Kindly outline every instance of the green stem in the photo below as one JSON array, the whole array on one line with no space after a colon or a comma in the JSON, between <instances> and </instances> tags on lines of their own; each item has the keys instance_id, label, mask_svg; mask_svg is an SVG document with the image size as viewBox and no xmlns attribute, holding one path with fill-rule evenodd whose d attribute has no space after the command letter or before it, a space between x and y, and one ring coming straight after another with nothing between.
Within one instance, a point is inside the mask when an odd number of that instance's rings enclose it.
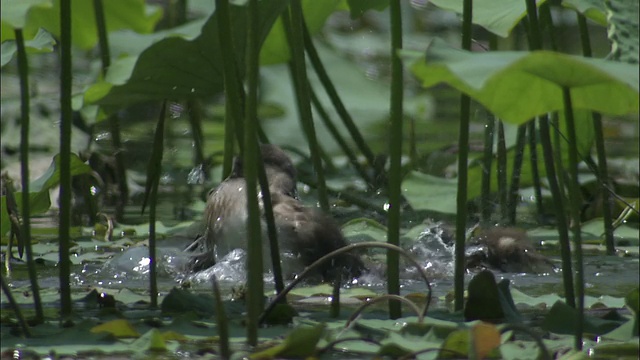
<instances>
[{"instance_id":1,"label":"green stem","mask_svg":"<svg viewBox=\"0 0 640 360\"><path fill-rule=\"evenodd\" d=\"M536 131L535 120L528 123L528 143L530 150L530 157L532 176L533 183L535 196L535 200L537 213L537 217L538 221L542 221L544 218L544 209L542 199L542 185L541 183L538 165L538 159L537 140Z\"/></svg>"},{"instance_id":2,"label":"green stem","mask_svg":"<svg viewBox=\"0 0 640 360\"><path fill-rule=\"evenodd\" d=\"M305 48L311 64L333 105L355 143L365 157L370 167L374 168L375 156L358 129L343 103L325 69L316 50L307 28L305 24L303 28L304 42Z\"/></svg>"},{"instance_id":3,"label":"green stem","mask_svg":"<svg viewBox=\"0 0 640 360\"><path fill-rule=\"evenodd\" d=\"M111 135L113 151L115 160L116 174L119 192L116 209L116 219L122 222L124 215L124 208L128 200L129 193L124 162L124 157L122 143L120 134L119 119L115 114L108 117L107 121L109 125L109 130ZM95 18L97 28L102 67L102 77L106 76L107 71L110 66L110 49L108 39L105 19L102 0L93 0Z\"/></svg>"},{"instance_id":4,"label":"green stem","mask_svg":"<svg viewBox=\"0 0 640 360\"><path fill-rule=\"evenodd\" d=\"M310 88L310 92L312 103L324 124L343 151L349 160L351 164L363 180L368 184L372 184L371 180L365 169L360 164L356 156L331 120L324 108L317 97L314 90Z\"/></svg>"},{"instance_id":5,"label":"green stem","mask_svg":"<svg viewBox=\"0 0 640 360\"><path fill-rule=\"evenodd\" d=\"M231 353L229 341L229 335L228 320L226 314L226 310L223 303L221 298L221 294L216 277L213 274L212 279L212 285L214 297L216 311L215 311L217 322L216 327L218 331L218 334L220 346L220 355L222 359L231 359Z\"/></svg>"},{"instance_id":6,"label":"green stem","mask_svg":"<svg viewBox=\"0 0 640 360\"><path fill-rule=\"evenodd\" d=\"M507 154L505 136L503 121L498 120L498 129L497 152L497 180L499 201L501 217L500 215L501 223L503 224L507 223L508 215L508 208L507 171Z\"/></svg>"},{"instance_id":7,"label":"green stem","mask_svg":"<svg viewBox=\"0 0 640 360\"><path fill-rule=\"evenodd\" d=\"M544 2L544 3L540 5L539 10L540 8L541 19L544 25L548 30L549 34L549 43L551 50L558 52L558 43L551 15L550 6L548 2Z\"/></svg>"},{"instance_id":8,"label":"green stem","mask_svg":"<svg viewBox=\"0 0 640 360\"><path fill-rule=\"evenodd\" d=\"M242 123L244 116L243 104L244 94L238 74L238 69L236 66L236 53L233 44L232 34L230 20L229 2L224 0L216 0L216 14L218 22L218 38L222 51L229 56L222 56L223 74L225 93L225 154L225 163L228 163L230 174L233 155L233 137L235 137L241 150L244 148L243 137L244 131Z\"/></svg>"},{"instance_id":9,"label":"green stem","mask_svg":"<svg viewBox=\"0 0 640 360\"><path fill-rule=\"evenodd\" d=\"M27 337L31 337L32 335L29 327L23 315L21 310L12 293L3 274L0 272L0 283L2 290L6 297L9 303L10 307L13 311L18 321L18 324L23 334Z\"/></svg>"},{"instance_id":10,"label":"green stem","mask_svg":"<svg viewBox=\"0 0 640 360\"><path fill-rule=\"evenodd\" d=\"M493 143L495 128L495 123L496 121L495 116L487 111L486 114L486 118L484 136L483 162L482 173L481 196L481 219L484 226L488 225L491 221L492 206L491 191L491 172L493 160Z\"/></svg>"},{"instance_id":11,"label":"green stem","mask_svg":"<svg viewBox=\"0 0 640 360\"><path fill-rule=\"evenodd\" d=\"M483 166L481 190L481 221L486 227L491 222L491 218L493 207L491 195L491 180L492 166L494 157L493 152L493 147L495 135L496 116L485 110L486 114L485 124L484 139ZM498 47L497 35L490 35L489 43L490 51L496 51Z\"/></svg>"},{"instance_id":12,"label":"green stem","mask_svg":"<svg viewBox=\"0 0 640 360\"><path fill-rule=\"evenodd\" d=\"M563 97L565 116L567 123L567 129L569 141L569 173L570 177L569 188L571 227L573 235L573 240L575 260L575 277L578 317L575 330L574 347L578 350L582 350L582 341L584 329L584 279L580 217L580 206L581 202L580 189L578 178L578 158L577 141L570 89L567 87L563 87Z\"/></svg>"},{"instance_id":13,"label":"green stem","mask_svg":"<svg viewBox=\"0 0 640 360\"><path fill-rule=\"evenodd\" d=\"M162 105L158 121L156 126L152 153L147 174L148 179L147 183L150 184L149 193L149 250L150 298L150 304L151 308L157 308L158 291L157 280L156 235L155 227L156 223L156 214L157 196L159 181L161 174L163 151L164 136L167 101L165 100Z\"/></svg>"},{"instance_id":14,"label":"green stem","mask_svg":"<svg viewBox=\"0 0 640 360\"><path fill-rule=\"evenodd\" d=\"M401 168L403 125L404 116L403 111L403 67L398 51L402 49L402 28L401 5L400 0L391 0L390 5L391 39L391 87L390 114L391 122L389 132L390 143L389 148L389 175L388 194L389 198L387 243L399 246L400 228L402 168ZM387 275L388 279L387 294L400 295L399 266L399 254L395 252L387 252ZM393 320L402 316L400 301L389 301L389 315Z\"/></svg>"},{"instance_id":15,"label":"green stem","mask_svg":"<svg viewBox=\"0 0 640 360\"><path fill-rule=\"evenodd\" d=\"M248 282L247 303L247 343L252 346L257 345L258 335L258 320L263 308L264 287L263 280L263 266L261 232L260 210L258 202L257 184L259 162L258 158L260 153L256 139L257 127L257 93L259 64L258 59L259 55L258 22L258 0L249 0L248 13L247 46L246 57L247 93L245 114L244 141L244 174L246 182L247 210L248 215L247 224L248 249L247 254Z\"/></svg>"},{"instance_id":16,"label":"green stem","mask_svg":"<svg viewBox=\"0 0 640 360\"><path fill-rule=\"evenodd\" d=\"M278 294L283 291L284 285L277 232L273 210L273 207L266 170L263 163L259 162L258 174L265 218L267 226L267 233L270 246L270 253L272 269L274 277L275 289ZM286 302L286 298L282 301Z\"/></svg>"},{"instance_id":17,"label":"green stem","mask_svg":"<svg viewBox=\"0 0 640 360\"><path fill-rule=\"evenodd\" d=\"M454 309L459 310L463 309L464 297L465 250L467 214L467 186L468 178L467 173L469 134L470 108L470 97L463 94L460 100L460 128L458 142L459 149L458 160L457 214L456 219L455 265L454 274ZM471 50L472 10L472 0L463 0L463 7L462 38L462 48L466 50Z\"/></svg>"},{"instance_id":18,"label":"green stem","mask_svg":"<svg viewBox=\"0 0 640 360\"><path fill-rule=\"evenodd\" d=\"M528 128L528 143L530 150L530 163L531 167L533 184L535 195L536 207L539 221L543 219L544 213L542 203L542 194L541 185L538 167L537 154L537 142L535 121L530 121L527 126ZM542 40L539 22L537 13L536 0L526 0L527 11L529 24L529 46L530 50L542 50Z\"/></svg>"},{"instance_id":19,"label":"green stem","mask_svg":"<svg viewBox=\"0 0 640 360\"><path fill-rule=\"evenodd\" d=\"M601 115L593 111L592 115L598 163L598 175L601 185L601 190L603 198L602 205L605 233L605 241L607 254L611 255L615 254L614 232L612 208L612 197L609 188L609 178ZM583 51L583 55L587 57L592 57L592 53L589 34L586 19L584 15L577 13Z\"/></svg>"},{"instance_id":20,"label":"green stem","mask_svg":"<svg viewBox=\"0 0 640 360\"><path fill-rule=\"evenodd\" d=\"M285 30L288 35L289 45L291 52L291 61L294 74L293 84L296 89L296 96L301 123L306 134L310 152L317 179L318 187L318 200L322 209L326 212L330 211L322 160L316 135L311 110L309 90L305 61L304 50L303 25L303 19L302 6L300 0L292 0L290 5L291 18L289 22L286 10L282 17Z\"/></svg>"},{"instance_id":21,"label":"green stem","mask_svg":"<svg viewBox=\"0 0 640 360\"><path fill-rule=\"evenodd\" d=\"M508 193L508 200L507 204L508 212L507 224L511 225L515 225L516 219L517 206L519 202L519 195L520 179L524 154L524 150L526 143L526 123L518 127L516 139L516 143L514 147L514 154L511 181Z\"/></svg>"},{"instance_id":22,"label":"green stem","mask_svg":"<svg viewBox=\"0 0 640 360\"><path fill-rule=\"evenodd\" d=\"M565 214L565 210L562 180L563 176L561 150L559 139L559 132L555 132L556 157L559 177L556 174L556 169L554 165L554 155L550 137L549 124L549 117L546 115L539 118L540 138L540 142L542 146L545 167L550 190L555 203L554 207L558 231L561 254L563 283L565 291L565 295L567 304L575 308L575 302L574 285L572 276L571 247L569 241L567 219ZM527 0L528 17L531 23L530 29L531 35L530 47L533 49L542 49L542 43L536 8L535 1L531 0ZM540 8L542 19L545 23L549 31L551 48L555 51L557 50L557 43L554 28L548 3L543 3ZM552 120L557 127L557 113L552 113Z\"/></svg>"},{"instance_id":23,"label":"green stem","mask_svg":"<svg viewBox=\"0 0 640 360\"><path fill-rule=\"evenodd\" d=\"M203 148L204 138L202 130L202 107L198 99L189 99L187 102L187 106L189 110L189 121L192 131L192 136L194 143L194 166L202 165L205 174L208 174L208 169L204 168L205 164L204 150Z\"/></svg>"},{"instance_id":24,"label":"green stem","mask_svg":"<svg viewBox=\"0 0 640 360\"><path fill-rule=\"evenodd\" d=\"M60 205L59 236L59 273L61 304L61 316L65 318L71 315L72 309L70 281L70 226L71 204L71 173L70 169L72 108L71 103L72 95L71 88L72 84L71 31L71 0L60 0L60 21L61 27L60 31L61 75L60 104L61 111L60 130L60 190L59 201Z\"/></svg>"},{"instance_id":25,"label":"green stem","mask_svg":"<svg viewBox=\"0 0 640 360\"><path fill-rule=\"evenodd\" d=\"M22 204L22 224L21 235L24 243L27 261L27 267L34 299L34 304L36 312L36 322L41 324L44 320L44 316L31 243L30 212L29 155L30 105L28 71L28 61L24 41L23 34L21 29L15 29L15 36L17 48L17 55L20 84L21 112L21 123L20 154L21 164Z\"/></svg>"},{"instance_id":26,"label":"green stem","mask_svg":"<svg viewBox=\"0 0 640 360\"><path fill-rule=\"evenodd\" d=\"M549 189L554 200L554 210L556 218L556 226L558 230L562 268L563 284L565 292L566 303L575 309L575 298L572 274L571 251L568 229L567 219L565 213L565 199L559 185L554 164L554 156L549 127L549 120L547 116L544 116L539 119L540 137L540 141L542 148Z\"/></svg>"}]
</instances>

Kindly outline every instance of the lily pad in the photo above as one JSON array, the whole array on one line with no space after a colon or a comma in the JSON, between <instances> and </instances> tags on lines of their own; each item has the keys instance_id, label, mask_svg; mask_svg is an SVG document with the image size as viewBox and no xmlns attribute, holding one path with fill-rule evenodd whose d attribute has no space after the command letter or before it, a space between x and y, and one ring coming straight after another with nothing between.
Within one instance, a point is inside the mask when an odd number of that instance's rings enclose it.
<instances>
[{"instance_id":1,"label":"lily pad","mask_svg":"<svg viewBox=\"0 0 640 360\"><path fill-rule=\"evenodd\" d=\"M10 26L24 28L24 35L26 39L31 39L38 31L42 27L56 36L60 35L60 0L48 1L33 0L29 1L15 1L10 0L2 2L3 15L2 41L14 39L13 31L5 32L5 21ZM110 0L103 2L105 20L108 31L112 31L120 29L131 29L138 32L145 33L151 33L162 16L162 9L157 6L146 5L144 0ZM71 18L72 40L73 44L85 50L93 48L98 42L93 1L72 1L71 6ZM14 20L5 20L4 11L19 14ZM24 7L29 4L29 9Z\"/></svg>"},{"instance_id":2,"label":"lily pad","mask_svg":"<svg viewBox=\"0 0 640 360\"><path fill-rule=\"evenodd\" d=\"M562 88L570 89L573 110L582 109L613 115L637 114L639 110L639 68L635 65L599 59L587 58L546 51L524 52L507 51L499 52L474 53L452 48L437 38L427 47L426 58L415 53L403 52L404 56L412 65L412 71L422 82L423 86L429 87L442 83L446 83L475 99L504 121L521 124L537 116L564 109Z\"/></svg>"},{"instance_id":3,"label":"lily pad","mask_svg":"<svg viewBox=\"0 0 640 360\"><path fill-rule=\"evenodd\" d=\"M511 31L526 14L526 2L517 0L475 0L473 3L472 22L501 37L507 37ZM453 11L461 15L463 11L463 0L431 0L432 3L440 8ZM539 6L545 2L545 0L538 0L535 5Z\"/></svg>"},{"instance_id":4,"label":"lily pad","mask_svg":"<svg viewBox=\"0 0 640 360\"><path fill-rule=\"evenodd\" d=\"M55 41L49 33L41 29L38 32L32 39L25 41L25 49L27 53L41 53L52 52ZM17 50L17 45L15 40L8 40L1 43L1 54L0 67L3 67L10 62Z\"/></svg>"}]
</instances>

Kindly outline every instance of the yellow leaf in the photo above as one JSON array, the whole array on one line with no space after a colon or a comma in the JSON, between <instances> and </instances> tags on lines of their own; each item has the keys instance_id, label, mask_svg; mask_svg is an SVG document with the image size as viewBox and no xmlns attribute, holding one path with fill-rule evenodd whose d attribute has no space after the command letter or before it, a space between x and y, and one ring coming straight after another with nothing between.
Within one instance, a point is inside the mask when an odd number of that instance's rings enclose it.
<instances>
[{"instance_id":1,"label":"yellow leaf","mask_svg":"<svg viewBox=\"0 0 640 360\"><path fill-rule=\"evenodd\" d=\"M113 320L94 327L91 330L91 332L96 333L103 332L107 332L118 338L137 338L141 336L132 325L126 320L122 319L117 320Z\"/></svg>"},{"instance_id":2,"label":"yellow leaf","mask_svg":"<svg viewBox=\"0 0 640 360\"><path fill-rule=\"evenodd\" d=\"M492 351L501 345L501 337L500 333L494 325L482 322L475 325L471 330L472 332L473 344L477 358L480 359L486 358Z\"/></svg>"}]
</instances>

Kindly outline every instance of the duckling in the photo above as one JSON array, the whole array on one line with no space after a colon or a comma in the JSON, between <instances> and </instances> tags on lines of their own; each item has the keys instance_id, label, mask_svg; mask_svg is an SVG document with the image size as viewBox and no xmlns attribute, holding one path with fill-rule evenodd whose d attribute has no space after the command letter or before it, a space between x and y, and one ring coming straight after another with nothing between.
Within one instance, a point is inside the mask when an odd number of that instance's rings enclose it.
<instances>
[{"instance_id":1,"label":"duckling","mask_svg":"<svg viewBox=\"0 0 640 360\"><path fill-rule=\"evenodd\" d=\"M265 144L260 147L271 196L274 215L286 275L293 276L311 263L330 252L347 245L340 229L330 217L312 208L304 206L297 197L296 184L296 170L290 158L278 146ZM235 158L232 173L217 187L210 191L204 214L206 228L205 234L187 247L187 251L200 250L199 254L193 256L189 267L190 271L199 271L213 266L216 260L221 258L231 251L238 248L246 248L246 221L248 216L246 198L246 182L243 176L243 164L241 158ZM337 269L341 269L342 274L352 278L360 276L364 266L359 257L352 254L343 254L321 268L318 274L324 281L335 278ZM265 265L270 264L268 243L266 235L263 230ZM264 205L260 201L261 213ZM266 224L261 227L266 230Z\"/></svg>"},{"instance_id":2,"label":"duckling","mask_svg":"<svg viewBox=\"0 0 640 360\"><path fill-rule=\"evenodd\" d=\"M530 241L525 231L522 229L510 227L495 227L480 230L480 233L472 238L467 245L466 256L466 265L467 269L483 267L499 270L503 272L522 273L544 273L553 271L555 268L552 261L535 250Z\"/></svg>"}]
</instances>

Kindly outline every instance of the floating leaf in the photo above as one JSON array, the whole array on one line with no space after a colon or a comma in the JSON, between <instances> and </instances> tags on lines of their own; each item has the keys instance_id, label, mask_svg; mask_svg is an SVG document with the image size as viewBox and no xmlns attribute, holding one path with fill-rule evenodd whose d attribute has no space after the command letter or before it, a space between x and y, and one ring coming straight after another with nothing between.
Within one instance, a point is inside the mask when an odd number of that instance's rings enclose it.
<instances>
[{"instance_id":1,"label":"floating leaf","mask_svg":"<svg viewBox=\"0 0 640 360\"><path fill-rule=\"evenodd\" d=\"M482 322L473 326L471 329L474 351L478 359L488 358L491 353L494 353L492 357L499 354L498 348L501 343L501 336L495 325Z\"/></svg>"},{"instance_id":2,"label":"floating leaf","mask_svg":"<svg viewBox=\"0 0 640 360\"><path fill-rule=\"evenodd\" d=\"M116 319L118 320L113 320L94 327L89 330L93 333L107 332L118 338L137 338L141 336L134 327L127 320L123 319Z\"/></svg>"},{"instance_id":3,"label":"floating leaf","mask_svg":"<svg viewBox=\"0 0 640 360\"><path fill-rule=\"evenodd\" d=\"M315 353L317 344L324 333L326 325L322 323L312 327L299 327L293 330L282 343L257 353L252 354L249 358L253 359L295 358L306 358L311 356Z\"/></svg>"}]
</instances>

